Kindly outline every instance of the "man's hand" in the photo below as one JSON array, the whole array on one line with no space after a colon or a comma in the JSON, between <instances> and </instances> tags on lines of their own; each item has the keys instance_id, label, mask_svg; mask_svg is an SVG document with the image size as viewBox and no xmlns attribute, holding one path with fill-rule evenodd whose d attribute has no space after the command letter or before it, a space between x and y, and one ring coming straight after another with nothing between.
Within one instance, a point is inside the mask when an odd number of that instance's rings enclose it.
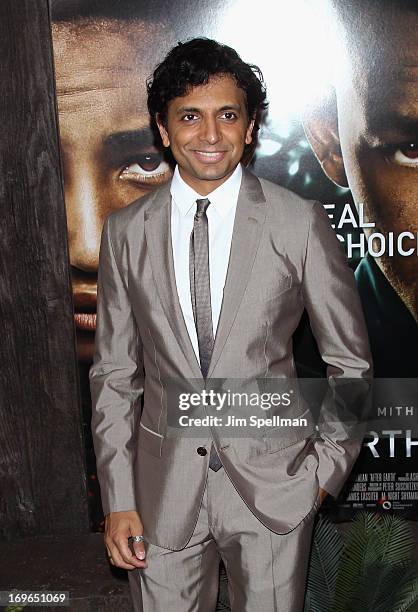
<instances>
[{"instance_id":1,"label":"man's hand","mask_svg":"<svg viewBox=\"0 0 418 612\"><path fill-rule=\"evenodd\" d=\"M147 563L145 558L145 554L144 542L133 542L133 547L135 554L132 554L128 544L128 537L143 534L143 525L137 512L133 510L129 511L114 512L105 516L105 542L109 558L111 564L118 567L129 570L137 568L147 568Z\"/></svg>"}]
</instances>

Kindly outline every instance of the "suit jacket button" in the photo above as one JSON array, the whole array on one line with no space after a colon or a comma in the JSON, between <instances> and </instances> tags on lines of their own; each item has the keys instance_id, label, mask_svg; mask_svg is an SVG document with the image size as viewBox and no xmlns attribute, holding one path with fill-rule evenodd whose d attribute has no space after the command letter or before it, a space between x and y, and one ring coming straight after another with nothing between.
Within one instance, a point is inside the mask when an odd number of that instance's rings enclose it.
<instances>
[{"instance_id":1,"label":"suit jacket button","mask_svg":"<svg viewBox=\"0 0 418 612\"><path fill-rule=\"evenodd\" d=\"M201 456L205 456L207 453L207 452L206 448L202 447L198 447L197 449L197 453Z\"/></svg>"}]
</instances>

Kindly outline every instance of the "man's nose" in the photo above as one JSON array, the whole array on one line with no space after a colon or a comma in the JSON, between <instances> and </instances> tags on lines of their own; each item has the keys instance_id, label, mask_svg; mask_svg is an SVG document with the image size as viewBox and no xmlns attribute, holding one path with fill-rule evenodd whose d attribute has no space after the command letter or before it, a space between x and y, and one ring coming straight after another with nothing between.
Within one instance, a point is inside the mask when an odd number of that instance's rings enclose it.
<instances>
[{"instance_id":1,"label":"man's nose","mask_svg":"<svg viewBox=\"0 0 418 612\"><path fill-rule=\"evenodd\" d=\"M69 247L70 265L86 272L97 272L99 255L101 232L106 214L103 205L100 187L92 177L85 173L78 176L74 176L70 182L64 185Z\"/></svg>"},{"instance_id":2,"label":"man's nose","mask_svg":"<svg viewBox=\"0 0 418 612\"><path fill-rule=\"evenodd\" d=\"M209 117L211 118L205 118L202 123L200 135L200 139L210 144L214 144L218 142L221 138L220 127L217 122L215 118Z\"/></svg>"}]
</instances>

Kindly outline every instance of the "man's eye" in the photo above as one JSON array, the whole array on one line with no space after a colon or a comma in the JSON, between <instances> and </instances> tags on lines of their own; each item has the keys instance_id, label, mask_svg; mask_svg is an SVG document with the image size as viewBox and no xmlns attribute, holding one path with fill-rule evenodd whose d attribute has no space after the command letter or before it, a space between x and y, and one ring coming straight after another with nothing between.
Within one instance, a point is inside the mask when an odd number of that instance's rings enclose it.
<instances>
[{"instance_id":1,"label":"man's eye","mask_svg":"<svg viewBox=\"0 0 418 612\"><path fill-rule=\"evenodd\" d=\"M407 143L391 147L391 153L390 157L393 162L400 165L412 167L418 167L418 143Z\"/></svg>"},{"instance_id":2,"label":"man's eye","mask_svg":"<svg viewBox=\"0 0 418 612\"><path fill-rule=\"evenodd\" d=\"M164 161L160 153L145 153L137 156L134 161L124 168L120 175L119 175L122 180L127 180L145 183L148 182L155 183L162 182L170 177L170 168L168 163Z\"/></svg>"},{"instance_id":3,"label":"man's eye","mask_svg":"<svg viewBox=\"0 0 418 612\"><path fill-rule=\"evenodd\" d=\"M183 120L186 121L192 121L198 117L194 114L187 114L183 116Z\"/></svg>"},{"instance_id":4,"label":"man's eye","mask_svg":"<svg viewBox=\"0 0 418 612\"><path fill-rule=\"evenodd\" d=\"M222 117L228 120L234 119L236 118L236 114L235 113L231 111L228 111L223 113Z\"/></svg>"}]
</instances>

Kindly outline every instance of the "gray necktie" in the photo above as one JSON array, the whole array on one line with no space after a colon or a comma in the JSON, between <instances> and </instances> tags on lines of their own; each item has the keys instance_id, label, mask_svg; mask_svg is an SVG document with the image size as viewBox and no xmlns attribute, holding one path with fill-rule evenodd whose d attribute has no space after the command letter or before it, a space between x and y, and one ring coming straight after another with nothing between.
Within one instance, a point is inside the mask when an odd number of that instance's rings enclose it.
<instances>
[{"instance_id":1,"label":"gray necktie","mask_svg":"<svg viewBox=\"0 0 418 612\"><path fill-rule=\"evenodd\" d=\"M190 239L189 262L190 283L193 312L197 334L201 372L206 379L212 354L214 342L212 320L209 268L208 222L206 211L210 203L208 199L196 199L197 205L197 211L194 218L194 224ZM222 464L212 443L210 454L209 467L215 471L219 470Z\"/></svg>"}]
</instances>

